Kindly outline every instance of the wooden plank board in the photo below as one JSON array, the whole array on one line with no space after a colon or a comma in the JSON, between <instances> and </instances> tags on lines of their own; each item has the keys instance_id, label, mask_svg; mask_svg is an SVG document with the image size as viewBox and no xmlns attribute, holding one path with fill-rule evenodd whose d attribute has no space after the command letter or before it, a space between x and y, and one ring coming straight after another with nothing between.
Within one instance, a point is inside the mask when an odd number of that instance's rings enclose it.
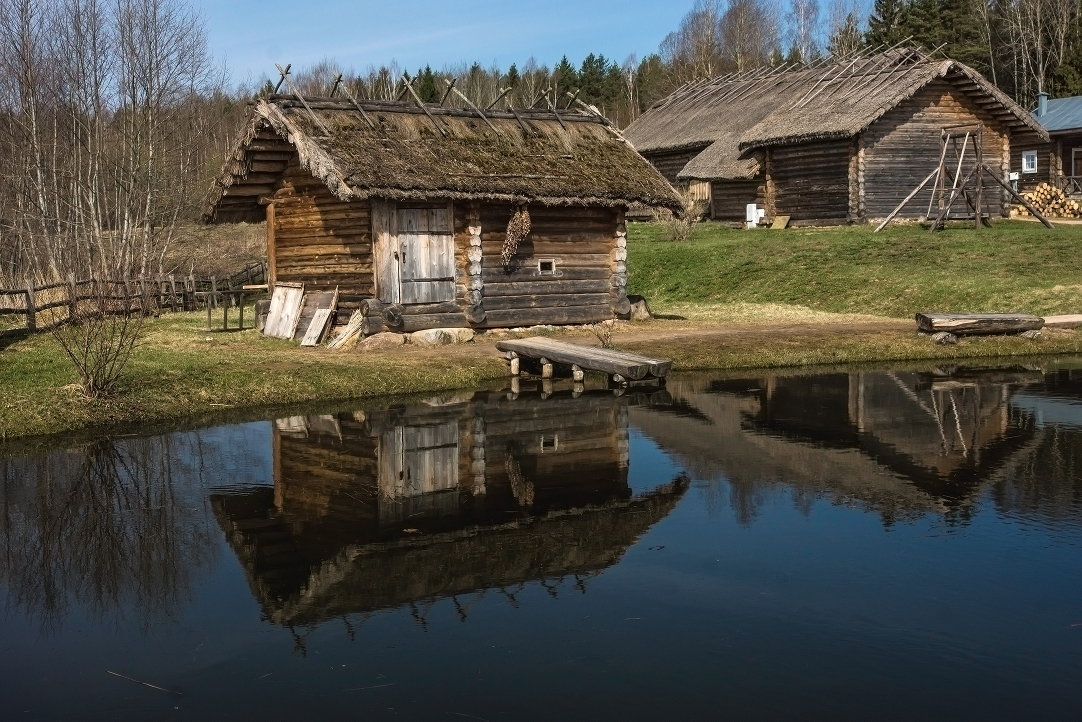
<instances>
[{"instance_id":1,"label":"wooden plank board","mask_svg":"<svg viewBox=\"0 0 1082 722\"><path fill-rule=\"evenodd\" d=\"M335 310L337 306L338 290L329 291L314 291L305 293L302 304L290 337L295 341L301 341L315 317L318 311L324 309Z\"/></svg>"},{"instance_id":2,"label":"wooden plank board","mask_svg":"<svg viewBox=\"0 0 1082 722\"><path fill-rule=\"evenodd\" d=\"M781 230L786 228L790 221L791 216L787 215L777 215L769 229L774 230Z\"/></svg>"},{"instance_id":3,"label":"wooden plank board","mask_svg":"<svg viewBox=\"0 0 1082 722\"><path fill-rule=\"evenodd\" d=\"M672 365L671 360L647 357L635 354L570 343L542 337L532 337L524 339L501 341L497 343L497 350L514 352L523 357L532 358L544 358L552 362L577 365L583 369L621 375L632 380L642 379L649 375L660 378L666 376Z\"/></svg>"},{"instance_id":4,"label":"wooden plank board","mask_svg":"<svg viewBox=\"0 0 1082 722\"><path fill-rule=\"evenodd\" d=\"M304 283L275 283L266 325L263 332L266 336L286 339L292 337L293 330L304 295Z\"/></svg>"},{"instance_id":5,"label":"wooden plank board","mask_svg":"<svg viewBox=\"0 0 1082 722\"><path fill-rule=\"evenodd\" d=\"M1028 314L996 313L917 313L915 317L919 330L927 332L937 332L944 331L957 335L973 335L1018 333L1024 331L1041 329L1045 324L1045 320L1040 317Z\"/></svg>"},{"instance_id":6,"label":"wooden plank board","mask_svg":"<svg viewBox=\"0 0 1082 722\"><path fill-rule=\"evenodd\" d=\"M310 324L309 324L301 341L301 346L306 347L310 347L318 345L322 340L331 316L335 312L329 308L322 308L317 310Z\"/></svg>"}]
</instances>

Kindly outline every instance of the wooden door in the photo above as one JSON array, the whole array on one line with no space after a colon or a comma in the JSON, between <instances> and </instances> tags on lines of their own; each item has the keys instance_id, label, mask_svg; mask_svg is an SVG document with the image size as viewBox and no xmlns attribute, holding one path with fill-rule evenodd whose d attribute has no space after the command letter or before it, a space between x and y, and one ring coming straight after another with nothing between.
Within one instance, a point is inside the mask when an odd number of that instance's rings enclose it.
<instances>
[{"instance_id":1,"label":"wooden door","mask_svg":"<svg viewBox=\"0 0 1082 722\"><path fill-rule=\"evenodd\" d=\"M372 199L371 208L374 266L374 274L376 297L381 301L388 304L401 302L397 246L397 214L394 202L381 199Z\"/></svg>"},{"instance_id":2,"label":"wooden door","mask_svg":"<svg viewBox=\"0 0 1082 722\"><path fill-rule=\"evenodd\" d=\"M400 302L404 304L430 303L454 300L454 246L450 207L444 206L435 208L398 209L397 216Z\"/></svg>"},{"instance_id":3,"label":"wooden door","mask_svg":"<svg viewBox=\"0 0 1082 722\"><path fill-rule=\"evenodd\" d=\"M449 422L444 424L432 426L399 426L382 434L379 452L379 477L381 497L395 499L419 496L458 488L459 451L458 422Z\"/></svg>"}]
</instances>

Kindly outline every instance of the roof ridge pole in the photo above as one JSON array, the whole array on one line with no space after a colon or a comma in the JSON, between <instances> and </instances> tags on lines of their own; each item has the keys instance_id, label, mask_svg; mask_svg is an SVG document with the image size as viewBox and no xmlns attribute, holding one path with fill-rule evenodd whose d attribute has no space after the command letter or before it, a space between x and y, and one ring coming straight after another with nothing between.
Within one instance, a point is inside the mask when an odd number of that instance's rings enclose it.
<instances>
[{"instance_id":1,"label":"roof ridge pole","mask_svg":"<svg viewBox=\"0 0 1082 722\"><path fill-rule=\"evenodd\" d=\"M558 122L563 130L568 131L566 125L560 116L557 110L554 100L549 98L549 97L546 93L545 98L547 104L548 104L551 111L556 118ZM555 88L553 91L555 97Z\"/></svg>"},{"instance_id":2,"label":"roof ridge pole","mask_svg":"<svg viewBox=\"0 0 1082 722\"><path fill-rule=\"evenodd\" d=\"M486 111L491 110L512 91L512 87L505 88L501 92L495 100L485 108ZM507 105L510 106L510 100Z\"/></svg>"},{"instance_id":3,"label":"roof ridge pole","mask_svg":"<svg viewBox=\"0 0 1082 722\"><path fill-rule=\"evenodd\" d=\"M289 72L291 68L291 63L287 63L286 67L274 89L273 93L277 94L286 76ZM276 63L276 67L281 71L281 69Z\"/></svg>"},{"instance_id":4,"label":"roof ridge pole","mask_svg":"<svg viewBox=\"0 0 1082 722\"><path fill-rule=\"evenodd\" d=\"M343 77L343 73L337 73L336 77L333 83L332 88L328 97L334 97L336 94Z\"/></svg>"},{"instance_id":5,"label":"roof ridge pole","mask_svg":"<svg viewBox=\"0 0 1082 722\"><path fill-rule=\"evenodd\" d=\"M544 89L541 94L534 99L530 105L526 108L527 110L532 109L537 105L537 103L547 96L547 93L553 89L551 87Z\"/></svg>"},{"instance_id":6,"label":"roof ridge pole","mask_svg":"<svg viewBox=\"0 0 1082 722\"><path fill-rule=\"evenodd\" d=\"M444 82L448 84L448 93L452 92L467 104L469 108L479 115L499 138L503 136L500 132L491 122L484 113L463 94L454 87L454 82L449 81L444 77Z\"/></svg>"},{"instance_id":7,"label":"roof ridge pole","mask_svg":"<svg viewBox=\"0 0 1082 722\"><path fill-rule=\"evenodd\" d=\"M417 104L431 121L442 137L446 137L446 132L440 125L435 118L425 106L413 88L412 83L407 81L406 84L406 88L412 96ZM406 78L405 72L402 79Z\"/></svg>"},{"instance_id":8,"label":"roof ridge pole","mask_svg":"<svg viewBox=\"0 0 1082 722\"><path fill-rule=\"evenodd\" d=\"M330 131L326 126L316 115L313 110L297 89L289 79L289 74L288 69L283 69L280 65L275 64L277 68L282 75L282 79L304 107L316 125L323 131L324 135L330 136Z\"/></svg>"},{"instance_id":9,"label":"roof ridge pole","mask_svg":"<svg viewBox=\"0 0 1082 722\"><path fill-rule=\"evenodd\" d=\"M350 92L345 84L343 84L343 92L353 105L360 113L372 130L377 130L377 127L375 123L360 105Z\"/></svg>"},{"instance_id":10,"label":"roof ridge pole","mask_svg":"<svg viewBox=\"0 0 1082 722\"><path fill-rule=\"evenodd\" d=\"M569 109L571 105L577 98L581 91L581 87L580 89L576 90L574 94L565 107L565 110Z\"/></svg>"},{"instance_id":11,"label":"roof ridge pole","mask_svg":"<svg viewBox=\"0 0 1082 722\"><path fill-rule=\"evenodd\" d=\"M900 41L880 52L877 52L875 56L868 59L877 64L876 73L866 72L866 81L862 84L857 84L841 97L841 99L847 98L854 94L857 90L871 82L873 78L881 73L882 69L890 60L885 55L895 49L905 41ZM904 60L899 59L893 66L887 75L888 79ZM878 56L879 60L875 60Z\"/></svg>"},{"instance_id":12,"label":"roof ridge pole","mask_svg":"<svg viewBox=\"0 0 1082 722\"><path fill-rule=\"evenodd\" d=\"M635 148L612 123L611 121L599 112L597 108L582 101L575 98L574 102L585 109L588 113L600 119L604 126L618 138L631 148ZM565 93L567 96L571 93Z\"/></svg>"},{"instance_id":13,"label":"roof ridge pole","mask_svg":"<svg viewBox=\"0 0 1082 722\"><path fill-rule=\"evenodd\" d=\"M441 107L445 104L447 99L450 95L454 87L457 82L458 78L454 76L449 82L449 86L442 98L440 102ZM446 78L443 79L447 82Z\"/></svg>"}]
</instances>

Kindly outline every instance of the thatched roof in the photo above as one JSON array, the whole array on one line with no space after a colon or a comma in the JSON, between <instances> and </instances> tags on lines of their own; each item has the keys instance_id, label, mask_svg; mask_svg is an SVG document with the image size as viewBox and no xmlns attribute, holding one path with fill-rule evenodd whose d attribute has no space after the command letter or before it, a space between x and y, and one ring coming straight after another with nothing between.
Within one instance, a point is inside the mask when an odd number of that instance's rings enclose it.
<instances>
[{"instance_id":1,"label":"thatched roof","mask_svg":"<svg viewBox=\"0 0 1082 722\"><path fill-rule=\"evenodd\" d=\"M643 154L710 145L687 164L677 177L684 179L739 179L756 177L760 168L754 150L769 146L852 138L865 130L892 109L935 80L944 80L1011 130L1028 129L1047 136L1033 117L972 68L953 60L935 59L918 49L899 48L873 55L850 57L837 62L798 68L765 69L711 79L685 86L646 112L625 131L625 137Z\"/></svg>"},{"instance_id":2,"label":"thatched roof","mask_svg":"<svg viewBox=\"0 0 1082 722\"><path fill-rule=\"evenodd\" d=\"M348 100L305 98L311 112L294 96L273 96L252 107L243 132L210 193L203 219L209 222L245 220L262 211L258 199L274 191L276 178L265 171L287 154L297 152L301 166L323 182L340 199L379 197L403 200L447 199L516 201L553 205L629 206L636 203L657 207L679 207L679 201L670 185L603 118L575 111L486 111L483 117L475 112L429 105L426 114L416 103L361 101L362 112Z\"/></svg>"},{"instance_id":3,"label":"thatched roof","mask_svg":"<svg viewBox=\"0 0 1082 722\"><path fill-rule=\"evenodd\" d=\"M536 581L557 580L569 575L594 575L618 562L626 552L647 530L673 510L688 488L688 480L682 476L649 492L627 499L613 499L603 504L557 510L492 525L474 524L437 533L403 536L387 541L356 541L344 539L332 553L318 558L300 554L272 566L258 559L258 546L236 531L232 515L240 512L241 517L273 499L270 489L214 497L216 514L247 573L252 590L268 620L284 626L314 625L349 614L370 612ZM308 523L293 535L327 535L329 531ZM365 526L363 520L354 518L353 527Z\"/></svg>"}]
</instances>

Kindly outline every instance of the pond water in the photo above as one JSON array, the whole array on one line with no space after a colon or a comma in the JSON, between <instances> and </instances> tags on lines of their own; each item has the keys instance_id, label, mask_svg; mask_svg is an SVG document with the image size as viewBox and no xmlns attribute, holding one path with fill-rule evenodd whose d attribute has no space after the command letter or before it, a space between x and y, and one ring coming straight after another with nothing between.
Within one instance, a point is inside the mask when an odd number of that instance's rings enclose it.
<instances>
[{"instance_id":1,"label":"pond water","mask_svg":"<svg viewBox=\"0 0 1082 722\"><path fill-rule=\"evenodd\" d=\"M665 391L633 393L534 385L367 404L330 414L304 415L149 437L104 438L0 462L0 680L0 717L7 720L408 719L412 720L787 719L1079 719L1082 702L1082 362L1029 367L904 369L801 376L675 375Z\"/></svg>"}]
</instances>

